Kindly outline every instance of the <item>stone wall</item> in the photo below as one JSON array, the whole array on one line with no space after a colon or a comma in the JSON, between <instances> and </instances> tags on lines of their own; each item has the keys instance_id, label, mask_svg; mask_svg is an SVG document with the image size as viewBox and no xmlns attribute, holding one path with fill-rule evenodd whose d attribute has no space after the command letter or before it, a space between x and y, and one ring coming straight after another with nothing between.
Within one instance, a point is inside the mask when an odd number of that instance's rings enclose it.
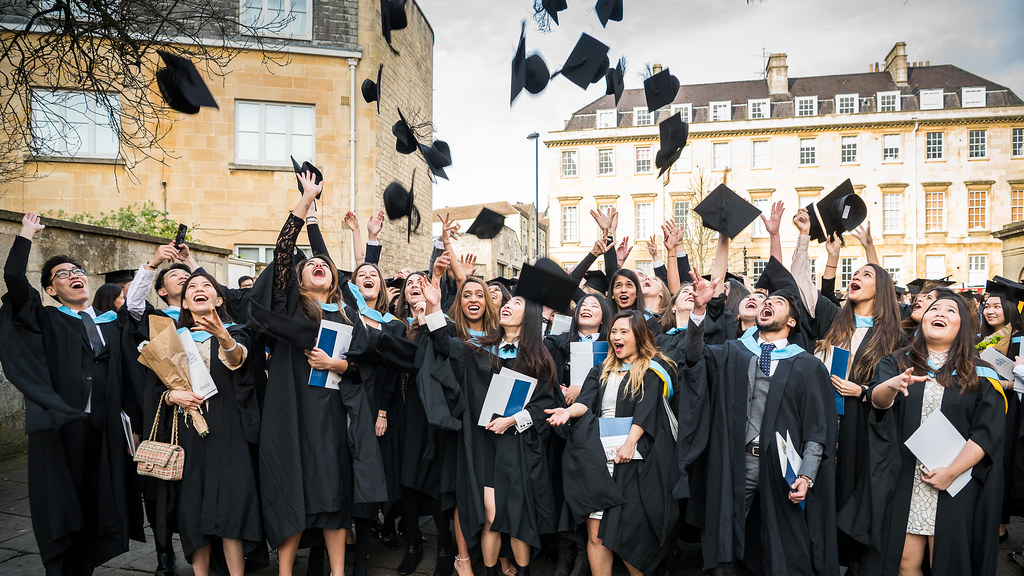
<instances>
[{"instance_id":1,"label":"stone wall","mask_svg":"<svg viewBox=\"0 0 1024 576\"><path fill-rule=\"evenodd\" d=\"M36 234L27 270L27 278L41 294L45 305L56 305L55 301L42 292L39 282L40 271L46 259L56 254L69 254L79 261L88 274L90 290L94 292L103 284L102 272L125 269L136 269L150 258L159 245L169 240L161 238L45 218L43 222L47 228ZM24 397L3 375L0 369L0 459L23 451L28 444L24 432ZM197 262L222 282L227 281L230 250L191 244L190 249ZM5 262L15 237L21 229L22 214L0 209L0 254ZM150 301L159 306L155 292L150 292ZM7 293L6 285L1 285L0 295Z\"/></svg>"}]
</instances>

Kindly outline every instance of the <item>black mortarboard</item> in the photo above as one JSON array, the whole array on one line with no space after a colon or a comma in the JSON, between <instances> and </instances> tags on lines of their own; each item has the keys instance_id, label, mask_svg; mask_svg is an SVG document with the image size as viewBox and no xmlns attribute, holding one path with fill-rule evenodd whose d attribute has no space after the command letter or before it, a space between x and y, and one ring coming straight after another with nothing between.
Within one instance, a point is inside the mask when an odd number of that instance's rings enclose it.
<instances>
[{"instance_id":1,"label":"black mortarboard","mask_svg":"<svg viewBox=\"0 0 1024 576\"><path fill-rule=\"evenodd\" d=\"M158 49L158 53L166 66L155 73L158 86L163 97L168 106L177 111L188 114L197 114L202 106L219 108L208 88L193 63L187 59Z\"/></svg>"},{"instance_id":2,"label":"black mortarboard","mask_svg":"<svg viewBox=\"0 0 1024 576\"><path fill-rule=\"evenodd\" d=\"M414 169L412 182L408 191L398 182L393 182L387 186L383 194L383 200L387 216L391 220L408 217L407 232L407 242L411 236L411 232L419 227L420 221L420 215L414 203L415 170Z\"/></svg>"},{"instance_id":3,"label":"black mortarboard","mask_svg":"<svg viewBox=\"0 0 1024 576\"><path fill-rule=\"evenodd\" d=\"M727 271L725 276L725 280L734 280L738 282L743 283L743 278L732 273ZM704 280L711 281L711 274L706 274L701 276Z\"/></svg>"},{"instance_id":4,"label":"black mortarboard","mask_svg":"<svg viewBox=\"0 0 1024 576\"><path fill-rule=\"evenodd\" d=\"M524 87L532 94L537 94L545 88L550 78L548 68L542 57L538 54L532 54L528 57L526 56L525 37L525 22L524 20L518 47L511 65L512 72L510 105L518 96Z\"/></svg>"},{"instance_id":5,"label":"black mortarboard","mask_svg":"<svg viewBox=\"0 0 1024 576\"><path fill-rule=\"evenodd\" d=\"M401 277L393 277L385 280L385 285L389 288L394 288L401 289L405 282L405 278Z\"/></svg>"},{"instance_id":6,"label":"black mortarboard","mask_svg":"<svg viewBox=\"0 0 1024 576\"><path fill-rule=\"evenodd\" d=\"M623 17L623 0L597 0L595 9L603 27L610 21L622 21Z\"/></svg>"},{"instance_id":7,"label":"black mortarboard","mask_svg":"<svg viewBox=\"0 0 1024 576\"><path fill-rule=\"evenodd\" d=\"M505 218L506 217L484 206L466 232L474 235L481 239L490 239L495 237L500 232L504 225Z\"/></svg>"},{"instance_id":8,"label":"black mortarboard","mask_svg":"<svg viewBox=\"0 0 1024 576\"><path fill-rule=\"evenodd\" d=\"M659 123L660 143L660 148L656 155L655 162L656 167L660 169L658 174L659 178L679 158L688 138L688 124L683 121L679 112Z\"/></svg>"},{"instance_id":9,"label":"black mortarboard","mask_svg":"<svg viewBox=\"0 0 1024 576\"><path fill-rule=\"evenodd\" d=\"M789 270L779 260L771 256L754 287L756 289L763 289L769 294L781 289L788 290L799 295L799 289L795 279Z\"/></svg>"},{"instance_id":10,"label":"black mortarboard","mask_svg":"<svg viewBox=\"0 0 1024 576\"><path fill-rule=\"evenodd\" d=\"M364 80L361 86L362 95L366 103L376 102L377 112L380 113L381 85L381 76L383 67L382 63L378 69L376 80L376 82L368 78Z\"/></svg>"},{"instance_id":11,"label":"black mortarboard","mask_svg":"<svg viewBox=\"0 0 1024 576\"><path fill-rule=\"evenodd\" d=\"M497 277L487 281L488 286L494 283L502 285L510 291L517 285L519 279L515 278Z\"/></svg>"},{"instance_id":12,"label":"black mortarboard","mask_svg":"<svg viewBox=\"0 0 1024 576\"><path fill-rule=\"evenodd\" d=\"M402 114L400 109L397 110L400 118L393 126L392 132L396 137L396 150L403 154L410 154L417 150L418 144L415 133Z\"/></svg>"},{"instance_id":13,"label":"black mortarboard","mask_svg":"<svg viewBox=\"0 0 1024 576\"><path fill-rule=\"evenodd\" d=\"M123 270L117 270L103 273L105 283L120 284L128 283L133 280L136 270L128 269Z\"/></svg>"},{"instance_id":14,"label":"black mortarboard","mask_svg":"<svg viewBox=\"0 0 1024 576\"><path fill-rule=\"evenodd\" d=\"M863 222L867 214L867 208L864 202L856 193L850 180L847 179L816 204L810 204L806 207L810 217L810 237L818 242L827 242L827 237L835 233L840 237L843 232L853 230Z\"/></svg>"},{"instance_id":15,"label":"black mortarboard","mask_svg":"<svg viewBox=\"0 0 1024 576\"><path fill-rule=\"evenodd\" d=\"M446 174L444 168L452 164L450 149L446 141L436 140L430 147L423 144L418 144L419 149L423 156L432 174L436 176L448 179Z\"/></svg>"},{"instance_id":16,"label":"black mortarboard","mask_svg":"<svg viewBox=\"0 0 1024 576\"><path fill-rule=\"evenodd\" d=\"M726 234L730 239L734 238L760 215L761 211L742 198L724 184L720 184L700 202L694 210L701 216L703 225L708 228Z\"/></svg>"},{"instance_id":17,"label":"black mortarboard","mask_svg":"<svg viewBox=\"0 0 1024 576\"><path fill-rule=\"evenodd\" d=\"M558 12L562 11L567 9L567 0L542 0L541 4L545 12L549 15L556 25L559 23L558 18Z\"/></svg>"},{"instance_id":18,"label":"black mortarboard","mask_svg":"<svg viewBox=\"0 0 1024 576\"><path fill-rule=\"evenodd\" d=\"M583 33L561 69L552 76L561 74L578 86L585 89L605 76L609 67L608 53L609 47L585 33Z\"/></svg>"},{"instance_id":19,"label":"black mortarboard","mask_svg":"<svg viewBox=\"0 0 1024 576\"><path fill-rule=\"evenodd\" d=\"M660 72L651 76L644 81L644 88L648 111L652 113L664 106L670 104L675 98L678 92L680 86L680 82L675 76L671 74L668 68L666 68Z\"/></svg>"},{"instance_id":20,"label":"black mortarboard","mask_svg":"<svg viewBox=\"0 0 1024 576\"><path fill-rule=\"evenodd\" d=\"M991 280L987 281L985 291L990 294L1002 295L1008 300L1015 303L1019 303L1024 302L1024 284L1010 280L1004 277L996 276Z\"/></svg>"},{"instance_id":21,"label":"black mortarboard","mask_svg":"<svg viewBox=\"0 0 1024 576\"><path fill-rule=\"evenodd\" d=\"M956 282L947 279L950 277L946 277L941 279L932 279L918 278L908 283L907 285L913 295L919 293L927 283L939 287L947 287L952 285Z\"/></svg>"},{"instance_id":22,"label":"black mortarboard","mask_svg":"<svg viewBox=\"0 0 1024 576\"><path fill-rule=\"evenodd\" d=\"M571 300L577 288L577 283L572 280L558 264L547 258L539 258L535 264L525 264L516 285L514 295L547 307L564 314L568 311Z\"/></svg>"},{"instance_id":23,"label":"black mortarboard","mask_svg":"<svg viewBox=\"0 0 1024 576\"><path fill-rule=\"evenodd\" d=\"M380 0L382 33L387 43L391 46L391 32L394 30L399 30L407 27L407 18L405 10L406 4L406 0Z\"/></svg>"},{"instance_id":24,"label":"black mortarboard","mask_svg":"<svg viewBox=\"0 0 1024 576\"><path fill-rule=\"evenodd\" d=\"M608 70L606 74L606 95L615 95L615 105L618 104L624 90L624 67L621 58L616 66Z\"/></svg>"},{"instance_id":25,"label":"black mortarboard","mask_svg":"<svg viewBox=\"0 0 1024 576\"><path fill-rule=\"evenodd\" d=\"M319 185L323 180L323 176L320 170L306 160L300 166L293 156L290 156L294 171L298 175L304 172L309 172L313 175L314 183ZM297 186L300 193L303 192L302 186L297 177ZM316 199L320 199L322 192L317 194Z\"/></svg>"},{"instance_id":26,"label":"black mortarboard","mask_svg":"<svg viewBox=\"0 0 1024 576\"><path fill-rule=\"evenodd\" d=\"M603 294L606 294L608 290L608 279L606 273L600 270L588 270L584 275L585 285Z\"/></svg>"},{"instance_id":27,"label":"black mortarboard","mask_svg":"<svg viewBox=\"0 0 1024 576\"><path fill-rule=\"evenodd\" d=\"M895 291L897 295L897 296L901 296L906 293L907 293L907 289L901 286L895 286Z\"/></svg>"}]
</instances>

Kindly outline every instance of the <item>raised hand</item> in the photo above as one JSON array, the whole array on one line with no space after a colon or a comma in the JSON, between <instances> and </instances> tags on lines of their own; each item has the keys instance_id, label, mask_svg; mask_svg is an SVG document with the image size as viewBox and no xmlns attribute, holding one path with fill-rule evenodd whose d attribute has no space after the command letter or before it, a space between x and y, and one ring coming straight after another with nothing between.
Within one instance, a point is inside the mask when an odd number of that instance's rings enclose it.
<instances>
[{"instance_id":1,"label":"raised hand","mask_svg":"<svg viewBox=\"0 0 1024 576\"><path fill-rule=\"evenodd\" d=\"M831 234L833 235L828 236L825 243L826 251L830 258L838 259L841 247L841 241L836 233Z\"/></svg>"},{"instance_id":2,"label":"raised hand","mask_svg":"<svg viewBox=\"0 0 1024 576\"><path fill-rule=\"evenodd\" d=\"M457 239L459 236L459 230L461 226L452 218L448 212L443 217L439 217L442 224L442 232L439 238L440 241L445 244L449 244L453 239Z\"/></svg>"},{"instance_id":3,"label":"raised hand","mask_svg":"<svg viewBox=\"0 0 1024 576\"><path fill-rule=\"evenodd\" d=\"M179 250L174 246L172 241L172 243L160 245L154 253L153 257L149 260L148 264L149 268L154 269L158 267L164 262L172 262L179 259Z\"/></svg>"},{"instance_id":4,"label":"raised hand","mask_svg":"<svg viewBox=\"0 0 1024 576\"><path fill-rule=\"evenodd\" d=\"M603 235L611 232L612 228L614 214L616 213L616 209L612 208L605 214L598 210L591 210L590 213L593 218L602 231Z\"/></svg>"},{"instance_id":5,"label":"raised hand","mask_svg":"<svg viewBox=\"0 0 1024 576\"><path fill-rule=\"evenodd\" d=\"M672 252L682 243L684 232L682 228L676 224L675 220L669 219L662 224L662 228L664 239L664 245L668 253Z\"/></svg>"},{"instance_id":6,"label":"raised hand","mask_svg":"<svg viewBox=\"0 0 1024 576\"><path fill-rule=\"evenodd\" d=\"M656 235L651 235L647 242L647 249L652 259L653 260L657 260L659 255L658 250L656 239Z\"/></svg>"},{"instance_id":7,"label":"raised hand","mask_svg":"<svg viewBox=\"0 0 1024 576\"><path fill-rule=\"evenodd\" d=\"M596 240L591 252L594 256L599 258L606 252L614 247L614 242L606 236L602 236Z\"/></svg>"},{"instance_id":8,"label":"raised hand","mask_svg":"<svg viewBox=\"0 0 1024 576\"><path fill-rule=\"evenodd\" d=\"M629 237L625 236L616 248L616 256L619 268L621 268L631 252L633 246L629 244Z\"/></svg>"},{"instance_id":9,"label":"raised hand","mask_svg":"<svg viewBox=\"0 0 1024 576\"><path fill-rule=\"evenodd\" d=\"M451 255L447 251L436 258L432 267L431 282L439 286L441 276L445 274L451 264Z\"/></svg>"},{"instance_id":10,"label":"raised hand","mask_svg":"<svg viewBox=\"0 0 1024 576\"><path fill-rule=\"evenodd\" d=\"M866 221L864 224L856 229L853 234L863 246L868 246L873 244L873 239L871 235L870 228L871 226L870 221Z\"/></svg>"},{"instance_id":11,"label":"raised hand","mask_svg":"<svg viewBox=\"0 0 1024 576\"><path fill-rule=\"evenodd\" d=\"M460 263L463 273L467 277L472 276L475 272L476 255L472 253L468 253L459 257Z\"/></svg>"},{"instance_id":12,"label":"raised hand","mask_svg":"<svg viewBox=\"0 0 1024 576\"><path fill-rule=\"evenodd\" d=\"M385 216L384 210L381 210L376 213L371 215L367 223L368 240L372 241L376 241L378 235L382 229Z\"/></svg>"},{"instance_id":13,"label":"raised hand","mask_svg":"<svg viewBox=\"0 0 1024 576\"><path fill-rule=\"evenodd\" d=\"M800 235L810 235L810 217L806 208L800 208L794 216L793 221L798 229Z\"/></svg>"},{"instance_id":14,"label":"raised hand","mask_svg":"<svg viewBox=\"0 0 1024 576\"><path fill-rule=\"evenodd\" d=\"M355 232L359 231L359 224L357 215L351 210L346 213L344 217L344 221L346 225L349 230Z\"/></svg>"},{"instance_id":15,"label":"raised hand","mask_svg":"<svg viewBox=\"0 0 1024 576\"><path fill-rule=\"evenodd\" d=\"M767 232L772 235L778 234L783 213L784 213L784 203L781 201L777 201L772 206L770 216L766 218L763 212L760 216L761 219Z\"/></svg>"},{"instance_id":16,"label":"raised hand","mask_svg":"<svg viewBox=\"0 0 1024 576\"><path fill-rule=\"evenodd\" d=\"M693 284L694 296L694 310L703 310L713 297L716 289L722 278L713 278L711 282L706 281L701 275L696 266L690 273Z\"/></svg>"},{"instance_id":17,"label":"raised hand","mask_svg":"<svg viewBox=\"0 0 1024 576\"><path fill-rule=\"evenodd\" d=\"M36 232L43 230L46 227L41 222L39 215L33 212L28 212L23 216L22 223L22 228L19 235L27 239L31 240Z\"/></svg>"},{"instance_id":18,"label":"raised hand","mask_svg":"<svg viewBox=\"0 0 1024 576\"><path fill-rule=\"evenodd\" d=\"M297 175L297 178L303 190L303 195L313 198L322 192L323 186L322 182L318 184L315 181L315 176L308 170Z\"/></svg>"}]
</instances>

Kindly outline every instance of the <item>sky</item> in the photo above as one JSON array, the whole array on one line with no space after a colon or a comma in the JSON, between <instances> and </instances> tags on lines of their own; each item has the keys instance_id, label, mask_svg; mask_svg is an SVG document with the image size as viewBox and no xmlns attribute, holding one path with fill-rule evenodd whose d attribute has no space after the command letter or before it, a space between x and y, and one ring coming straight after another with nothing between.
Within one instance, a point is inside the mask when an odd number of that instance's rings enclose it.
<instances>
[{"instance_id":1,"label":"sky","mask_svg":"<svg viewBox=\"0 0 1024 576\"><path fill-rule=\"evenodd\" d=\"M866 72L870 63L881 62L896 42L906 42L908 61L930 61L932 65L952 64L1006 87L1024 98L1024 0L745 0L624 0L624 19L602 28L594 10L595 0L567 0L568 9L559 14L560 25L541 33L532 18L532 0L417 0L435 33L433 115L435 137L449 143L454 164L446 170L450 180L439 179L433 190L434 208L498 200L534 202L534 143L525 138L532 132L540 132L540 210L547 206L547 155L543 142L548 132L560 130L572 113L605 94L603 80L584 91L560 76L552 80L545 91L535 96L525 92L509 107L511 63L525 18L527 53L539 51L552 71L560 67L583 32L610 46L609 60L627 57L626 88L642 88L641 70L648 64L662 63L685 85L761 78L767 53L786 52L790 77Z\"/></svg>"}]
</instances>

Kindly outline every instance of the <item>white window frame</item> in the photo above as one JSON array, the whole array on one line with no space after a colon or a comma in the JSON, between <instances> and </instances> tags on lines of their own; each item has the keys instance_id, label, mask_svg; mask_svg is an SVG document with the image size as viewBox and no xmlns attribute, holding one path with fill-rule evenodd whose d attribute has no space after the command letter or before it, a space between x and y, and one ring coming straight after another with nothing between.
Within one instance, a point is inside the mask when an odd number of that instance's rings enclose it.
<instances>
[{"instance_id":1,"label":"white window frame","mask_svg":"<svg viewBox=\"0 0 1024 576\"><path fill-rule=\"evenodd\" d=\"M712 142L712 171L721 171L730 169L731 163L731 149L730 142Z\"/></svg>"},{"instance_id":2,"label":"white window frame","mask_svg":"<svg viewBox=\"0 0 1024 576\"><path fill-rule=\"evenodd\" d=\"M672 170L676 172L691 172L693 163L692 158L692 146L688 145L682 149L679 157L673 165Z\"/></svg>"},{"instance_id":3,"label":"white window frame","mask_svg":"<svg viewBox=\"0 0 1024 576\"><path fill-rule=\"evenodd\" d=\"M732 112L732 105L731 101L713 101L709 103L709 122L726 121L731 120ZM724 117L720 116L724 111Z\"/></svg>"},{"instance_id":4,"label":"white window frame","mask_svg":"<svg viewBox=\"0 0 1024 576\"><path fill-rule=\"evenodd\" d=\"M560 220L561 244L579 243L579 208L578 204L561 204Z\"/></svg>"},{"instance_id":5,"label":"white window frame","mask_svg":"<svg viewBox=\"0 0 1024 576\"><path fill-rule=\"evenodd\" d=\"M925 232L944 232L946 229L946 210L945 205L946 195L946 191L925 191L925 211L924 224ZM928 217L930 210L939 215L937 223L934 227L930 227ZM939 206L930 209L928 204L930 198L933 194Z\"/></svg>"},{"instance_id":6,"label":"white window frame","mask_svg":"<svg viewBox=\"0 0 1024 576\"><path fill-rule=\"evenodd\" d=\"M968 231L983 231L988 229L989 215L989 197L990 195L988 190L972 190L968 189L967 194L968 208L967 213ZM980 223L973 223L976 211L980 211Z\"/></svg>"},{"instance_id":7,"label":"white window frame","mask_svg":"<svg viewBox=\"0 0 1024 576\"><path fill-rule=\"evenodd\" d=\"M987 99L985 87L963 87L961 90L961 107L966 108L985 107Z\"/></svg>"},{"instance_id":8,"label":"white window frame","mask_svg":"<svg viewBox=\"0 0 1024 576\"><path fill-rule=\"evenodd\" d=\"M839 268L839 277L841 289L846 291L853 275L858 268L858 258L854 257L841 257Z\"/></svg>"},{"instance_id":9,"label":"white window frame","mask_svg":"<svg viewBox=\"0 0 1024 576\"><path fill-rule=\"evenodd\" d=\"M237 244L233 246L234 254L241 259L270 264L273 260L273 252L276 245L242 244ZM255 260L247 258L241 255L240 250L258 250L258 256ZM312 248L308 245L298 245L297 248L304 253L307 257L312 256Z\"/></svg>"},{"instance_id":10,"label":"white window frame","mask_svg":"<svg viewBox=\"0 0 1024 576\"><path fill-rule=\"evenodd\" d=\"M969 150L968 159L983 159L987 158L987 129L980 129L978 130L968 130L968 144Z\"/></svg>"},{"instance_id":11,"label":"white window frame","mask_svg":"<svg viewBox=\"0 0 1024 576\"><path fill-rule=\"evenodd\" d=\"M857 164L859 161L859 137L856 135L842 135L840 138L840 164ZM850 151L853 155L849 155Z\"/></svg>"},{"instance_id":12,"label":"white window frame","mask_svg":"<svg viewBox=\"0 0 1024 576\"><path fill-rule=\"evenodd\" d=\"M794 100L794 104L796 116L801 117L815 116L818 115L818 105L817 96L807 96L803 97L796 97ZM803 110L808 103L810 104L810 110L808 114Z\"/></svg>"},{"instance_id":13,"label":"white window frame","mask_svg":"<svg viewBox=\"0 0 1024 576\"><path fill-rule=\"evenodd\" d=\"M768 259L751 259L751 279L755 284L763 273L769 261Z\"/></svg>"},{"instance_id":14,"label":"white window frame","mask_svg":"<svg viewBox=\"0 0 1024 576\"><path fill-rule=\"evenodd\" d=\"M747 116L749 120L758 119L771 119L771 112L770 99L749 99L747 106ZM755 109L757 112L755 115Z\"/></svg>"},{"instance_id":15,"label":"white window frame","mask_svg":"<svg viewBox=\"0 0 1024 576\"><path fill-rule=\"evenodd\" d=\"M654 232L654 200L646 200L634 203L634 224L635 240L647 240Z\"/></svg>"},{"instance_id":16,"label":"white window frame","mask_svg":"<svg viewBox=\"0 0 1024 576\"><path fill-rule=\"evenodd\" d=\"M799 157L798 162L798 166L817 166L816 142L816 138L800 138L798 145L798 153ZM805 143L810 143L810 146L806 148L808 149L811 162L805 162Z\"/></svg>"},{"instance_id":17,"label":"white window frame","mask_svg":"<svg viewBox=\"0 0 1024 576\"><path fill-rule=\"evenodd\" d=\"M673 200L673 221L682 229L684 239L689 235L691 213L691 202L688 200Z\"/></svg>"},{"instance_id":18,"label":"white window frame","mask_svg":"<svg viewBox=\"0 0 1024 576\"><path fill-rule=\"evenodd\" d=\"M655 114L647 109L647 107L636 107L633 109L634 121L634 126L649 126L654 125Z\"/></svg>"},{"instance_id":19,"label":"white window frame","mask_svg":"<svg viewBox=\"0 0 1024 576\"><path fill-rule=\"evenodd\" d=\"M33 89L31 95L31 115L32 153L43 157L63 157L79 159L117 159L120 155L119 127L120 119L120 102L118 93L105 93L65 90ZM100 141L113 147L113 152L101 151ZM111 112L117 115L113 119Z\"/></svg>"},{"instance_id":20,"label":"white window frame","mask_svg":"<svg viewBox=\"0 0 1024 576\"><path fill-rule=\"evenodd\" d=\"M902 283L903 257L902 255L889 255L883 257L883 267L890 275L895 285L899 285Z\"/></svg>"},{"instance_id":21,"label":"white window frame","mask_svg":"<svg viewBox=\"0 0 1024 576\"><path fill-rule=\"evenodd\" d=\"M1014 127L1011 131L1011 157L1016 158L1024 157L1024 127Z\"/></svg>"},{"instance_id":22,"label":"white window frame","mask_svg":"<svg viewBox=\"0 0 1024 576\"><path fill-rule=\"evenodd\" d=\"M902 135L898 133L882 134L882 162L902 162ZM887 145L893 139L895 139L896 147L891 147ZM895 150L895 156L891 155L891 150Z\"/></svg>"},{"instance_id":23,"label":"white window frame","mask_svg":"<svg viewBox=\"0 0 1024 576\"><path fill-rule=\"evenodd\" d=\"M944 90L940 88L941 89L923 89L919 91L919 108L922 110L940 110L944 108Z\"/></svg>"},{"instance_id":24,"label":"white window frame","mask_svg":"<svg viewBox=\"0 0 1024 576\"><path fill-rule=\"evenodd\" d=\"M236 100L235 105L234 152L235 162L239 164L269 166L290 166L289 155L303 158L314 164L316 156L316 105L296 104L270 101ZM270 155L267 150L267 138L268 110L272 108L283 107L286 115L284 122L285 149L280 157ZM259 127L257 131L248 130L242 131L241 115L243 107L258 106ZM294 113L299 110L308 111L311 116L310 134L297 133L293 120ZM258 137L258 158L242 157L241 138ZM299 137L308 137L310 141L310 150L308 154L296 151L294 140Z\"/></svg>"},{"instance_id":25,"label":"white window frame","mask_svg":"<svg viewBox=\"0 0 1024 576\"><path fill-rule=\"evenodd\" d=\"M938 255L933 254L925 256L925 274L928 279L942 279L947 276L946 269L945 255L940 254Z\"/></svg>"},{"instance_id":26,"label":"white window frame","mask_svg":"<svg viewBox=\"0 0 1024 576\"><path fill-rule=\"evenodd\" d=\"M850 94L837 94L835 97L835 114L855 114L859 113L859 107L860 99L858 93L854 93ZM852 109L848 111L843 111L841 100L852 98L853 104Z\"/></svg>"},{"instance_id":27,"label":"white window frame","mask_svg":"<svg viewBox=\"0 0 1024 576\"><path fill-rule=\"evenodd\" d=\"M1018 185L1011 186L1010 197L1010 222L1017 222L1024 221L1024 186Z\"/></svg>"},{"instance_id":28,"label":"white window frame","mask_svg":"<svg viewBox=\"0 0 1024 576\"><path fill-rule=\"evenodd\" d=\"M578 151L574 149L570 150L562 150L560 156L560 178L575 178L579 176L579 172ZM567 169L566 159L571 159L571 171Z\"/></svg>"},{"instance_id":29,"label":"white window frame","mask_svg":"<svg viewBox=\"0 0 1024 576\"><path fill-rule=\"evenodd\" d=\"M602 110L596 110L596 129L609 129L617 127L618 113L617 109L606 109Z\"/></svg>"},{"instance_id":30,"label":"white window frame","mask_svg":"<svg viewBox=\"0 0 1024 576\"><path fill-rule=\"evenodd\" d=\"M598 160L597 172L598 176L615 176L615 148L599 148L597 152ZM608 161L608 167L603 166L602 153L606 152L610 154L610 158Z\"/></svg>"},{"instance_id":31,"label":"white window frame","mask_svg":"<svg viewBox=\"0 0 1024 576\"><path fill-rule=\"evenodd\" d=\"M753 225L751 229L751 238L768 238L769 234L765 228L763 222L760 217L754 219ZM771 198L756 198L751 200L751 204L763 213L767 215L771 213Z\"/></svg>"},{"instance_id":32,"label":"white window frame","mask_svg":"<svg viewBox=\"0 0 1024 576\"><path fill-rule=\"evenodd\" d=\"M636 146L634 149L634 174L648 174L653 172L653 155L651 146ZM646 162L646 169L642 169L641 162ZM647 158L641 158L642 154L642 150Z\"/></svg>"},{"instance_id":33,"label":"white window frame","mask_svg":"<svg viewBox=\"0 0 1024 576\"><path fill-rule=\"evenodd\" d=\"M677 113L681 113L681 119L687 123L692 123L692 104L688 103L683 104L672 104L670 108L670 115L674 115Z\"/></svg>"},{"instance_id":34,"label":"white window frame","mask_svg":"<svg viewBox=\"0 0 1024 576\"><path fill-rule=\"evenodd\" d=\"M901 192L885 192L883 195L883 234L902 234L904 229L903 222L903 200L904 194Z\"/></svg>"},{"instance_id":35,"label":"white window frame","mask_svg":"<svg viewBox=\"0 0 1024 576\"><path fill-rule=\"evenodd\" d=\"M280 23L266 22L266 17L271 0L239 0L239 23L246 23L241 27L244 35L247 31L246 26L250 26L258 34L284 38L305 39L312 39L313 7L313 0L281 0L283 19ZM300 32L292 32L292 4L297 1L304 2L306 19L304 30ZM259 21L247 22L247 10L253 8L245 6L249 4L260 4L260 12L257 17Z\"/></svg>"},{"instance_id":36,"label":"white window frame","mask_svg":"<svg viewBox=\"0 0 1024 576\"><path fill-rule=\"evenodd\" d=\"M925 137L926 161L936 161L945 160L945 133L941 131L936 131L932 132L926 132ZM938 155L933 157L930 156L929 146L937 147ZM929 139L932 134L938 135L938 140L937 144L933 143L929 143Z\"/></svg>"},{"instance_id":37,"label":"white window frame","mask_svg":"<svg viewBox=\"0 0 1024 576\"><path fill-rule=\"evenodd\" d=\"M751 146L751 169L770 169L772 165L772 155L771 140L753 140ZM762 153L759 157L758 150L758 146L759 144L763 145ZM762 158L762 162L760 165L757 159Z\"/></svg>"},{"instance_id":38,"label":"white window frame","mask_svg":"<svg viewBox=\"0 0 1024 576\"><path fill-rule=\"evenodd\" d=\"M901 93L898 91L883 91L877 93L876 100L876 112L901 112ZM886 98L892 98L894 103L893 108L891 109L885 109L889 107L885 102Z\"/></svg>"},{"instance_id":39,"label":"white window frame","mask_svg":"<svg viewBox=\"0 0 1024 576\"><path fill-rule=\"evenodd\" d=\"M968 286L975 287L985 286L988 279L988 254L968 254Z\"/></svg>"}]
</instances>

